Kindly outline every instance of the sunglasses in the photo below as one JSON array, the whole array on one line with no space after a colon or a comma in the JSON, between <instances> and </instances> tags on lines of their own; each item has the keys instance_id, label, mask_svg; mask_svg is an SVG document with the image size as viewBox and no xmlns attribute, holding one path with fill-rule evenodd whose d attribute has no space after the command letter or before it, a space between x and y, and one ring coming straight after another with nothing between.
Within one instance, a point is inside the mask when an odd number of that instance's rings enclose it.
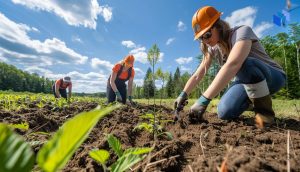
<instances>
[{"instance_id":1,"label":"sunglasses","mask_svg":"<svg viewBox=\"0 0 300 172\"><path fill-rule=\"evenodd\" d=\"M206 40L210 38L211 38L212 35L212 31L211 33L212 28L210 29L201 36L199 38L200 40L204 40L205 39Z\"/></svg>"}]
</instances>

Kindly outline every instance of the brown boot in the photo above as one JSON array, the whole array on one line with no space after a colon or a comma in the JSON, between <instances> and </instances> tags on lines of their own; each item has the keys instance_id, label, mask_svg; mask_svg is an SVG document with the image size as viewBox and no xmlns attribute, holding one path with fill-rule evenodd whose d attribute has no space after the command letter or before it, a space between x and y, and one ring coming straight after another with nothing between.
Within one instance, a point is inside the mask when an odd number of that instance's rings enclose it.
<instances>
[{"instance_id":1,"label":"brown boot","mask_svg":"<svg viewBox=\"0 0 300 172\"><path fill-rule=\"evenodd\" d=\"M258 128L264 128L266 125L270 125L274 123L275 114L272 108L272 103L271 96L269 95L266 96L258 98L252 98L251 100L254 106L255 117L255 121Z\"/></svg>"}]
</instances>

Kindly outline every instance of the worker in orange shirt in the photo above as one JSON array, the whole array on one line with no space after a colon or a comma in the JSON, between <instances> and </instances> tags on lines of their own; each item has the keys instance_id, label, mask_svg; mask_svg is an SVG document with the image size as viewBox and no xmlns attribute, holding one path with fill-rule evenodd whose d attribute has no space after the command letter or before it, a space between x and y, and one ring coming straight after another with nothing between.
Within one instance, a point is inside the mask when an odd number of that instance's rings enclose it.
<instances>
[{"instance_id":1,"label":"worker in orange shirt","mask_svg":"<svg viewBox=\"0 0 300 172\"><path fill-rule=\"evenodd\" d=\"M127 55L123 60L113 66L112 71L107 83L107 95L108 103L110 103L116 101L116 100L125 104L127 95L128 93L128 99L130 103L130 104L134 104L132 100L132 89L133 81L135 73L133 66L134 62L134 56L132 55ZM124 83L128 81L128 91L126 91L126 83Z\"/></svg>"},{"instance_id":2,"label":"worker in orange shirt","mask_svg":"<svg viewBox=\"0 0 300 172\"><path fill-rule=\"evenodd\" d=\"M55 97L55 98L59 98L62 97L66 99L69 99L70 100L72 93L72 85L71 78L68 76L65 77L57 80L56 80L52 87L53 93ZM67 94L66 89L68 88L68 97Z\"/></svg>"}]
</instances>

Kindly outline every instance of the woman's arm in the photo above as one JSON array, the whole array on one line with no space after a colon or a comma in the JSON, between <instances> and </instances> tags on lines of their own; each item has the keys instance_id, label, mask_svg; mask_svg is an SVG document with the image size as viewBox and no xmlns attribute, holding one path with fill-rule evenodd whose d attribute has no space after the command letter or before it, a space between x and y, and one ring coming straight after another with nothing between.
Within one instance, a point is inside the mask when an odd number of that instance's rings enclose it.
<instances>
[{"instance_id":1,"label":"woman's arm","mask_svg":"<svg viewBox=\"0 0 300 172\"><path fill-rule=\"evenodd\" d=\"M227 61L217 74L213 81L208 88L203 94L206 97L210 99L214 98L220 91L226 87L226 86L230 81L237 73L241 67L245 60L249 54L251 47L252 43L251 40L242 40L237 42L236 42L231 51L228 57Z\"/></svg>"},{"instance_id":2,"label":"woman's arm","mask_svg":"<svg viewBox=\"0 0 300 172\"><path fill-rule=\"evenodd\" d=\"M58 98L60 98L61 97L59 91L60 83L61 82L57 81L55 83L55 93Z\"/></svg>"},{"instance_id":3,"label":"woman's arm","mask_svg":"<svg viewBox=\"0 0 300 172\"><path fill-rule=\"evenodd\" d=\"M110 80L110 84L114 92L117 92L118 90L115 84L115 81L117 74L116 72L112 72L111 75Z\"/></svg>"},{"instance_id":4,"label":"woman's arm","mask_svg":"<svg viewBox=\"0 0 300 172\"><path fill-rule=\"evenodd\" d=\"M128 96L131 96L132 94L132 89L133 81L134 77L130 77L130 78L128 82Z\"/></svg>"},{"instance_id":5,"label":"woman's arm","mask_svg":"<svg viewBox=\"0 0 300 172\"><path fill-rule=\"evenodd\" d=\"M68 98L70 99L72 95L72 83L68 88Z\"/></svg>"},{"instance_id":6,"label":"woman's arm","mask_svg":"<svg viewBox=\"0 0 300 172\"><path fill-rule=\"evenodd\" d=\"M190 77L185 86L183 91L187 93L188 94L192 91L195 86L200 82L203 77L207 72L210 66L212 61L212 57L209 55L208 55L206 60L203 59L200 65L197 69L195 73Z\"/></svg>"}]
</instances>

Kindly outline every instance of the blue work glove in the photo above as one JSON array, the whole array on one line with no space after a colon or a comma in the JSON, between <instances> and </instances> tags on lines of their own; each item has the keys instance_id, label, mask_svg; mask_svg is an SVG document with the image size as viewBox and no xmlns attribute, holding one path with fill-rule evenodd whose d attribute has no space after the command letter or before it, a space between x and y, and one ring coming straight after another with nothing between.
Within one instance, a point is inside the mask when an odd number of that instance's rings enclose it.
<instances>
[{"instance_id":1,"label":"blue work glove","mask_svg":"<svg viewBox=\"0 0 300 172\"><path fill-rule=\"evenodd\" d=\"M115 94L116 94L116 98L118 102L122 102L122 98L120 92L116 91Z\"/></svg>"},{"instance_id":2,"label":"blue work glove","mask_svg":"<svg viewBox=\"0 0 300 172\"><path fill-rule=\"evenodd\" d=\"M179 111L183 110L183 108L187 103L186 104L187 99L187 95L188 96L186 92L182 91L181 93L177 98L174 103L174 110Z\"/></svg>"},{"instance_id":3,"label":"blue work glove","mask_svg":"<svg viewBox=\"0 0 300 172\"><path fill-rule=\"evenodd\" d=\"M189 115L190 119L190 121L197 121L197 122L202 120L203 118L203 114L205 113L206 109L209 104L211 100L211 99L206 98L205 96L201 95L201 97L191 106Z\"/></svg>"}]
</instances>

